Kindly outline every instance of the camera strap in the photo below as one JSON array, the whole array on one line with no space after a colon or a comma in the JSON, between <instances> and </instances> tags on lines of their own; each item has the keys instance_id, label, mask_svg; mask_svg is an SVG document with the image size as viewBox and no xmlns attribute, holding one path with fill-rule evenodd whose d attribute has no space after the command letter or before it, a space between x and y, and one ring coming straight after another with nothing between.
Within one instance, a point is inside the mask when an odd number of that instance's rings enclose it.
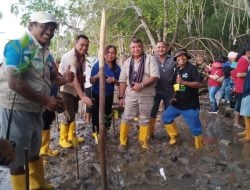
<instances>
[{"instance_id":1,"label":"camera strap","mask_svg":"<svg viewBox=\"0 0 250 190\"><path fill-rule=\"evenodd\" d=\"M9 140L10 132L10 128L12 120L14 108L14 106L16 99L16 92L14 95L13 101L11 107L10 114L9 112L8 122L6 136L6 140Z\"/></svg>"}]
</instances>

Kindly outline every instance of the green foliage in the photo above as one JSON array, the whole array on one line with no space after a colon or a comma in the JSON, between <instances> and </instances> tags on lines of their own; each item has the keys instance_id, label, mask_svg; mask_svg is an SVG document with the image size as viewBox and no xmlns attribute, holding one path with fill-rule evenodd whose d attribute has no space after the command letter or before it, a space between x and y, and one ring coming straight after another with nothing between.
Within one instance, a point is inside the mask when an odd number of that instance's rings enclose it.
<instances>
[{"instance_id":1,"label":"green foliage","mask_svg":"<svg viewBox=\"0 0 250 190\"><path fill-rule=\"evenodd\" d=\"M90 50L90 54L97 54L99 39L101 12L103 7L106 7L107 25L106 41L117 46L123 46L125 51L128 51L128 42L133 35L139 36L146 45L150 43L149 37L146 33L144 27L139 27L141 23L140 19L145 21L155 41L159 38L163 38L163 31L167 31L167 40L170 41L175 37L175 42L179 42L184 38L192 36L206 37L210 37L222 42L229 48L232 41L232 36L238 35L247 30L249 20L244 18L246 17L245 12L238 9L234 19L234 26L230 25L232 21L231 16L234 9L228 5L220 1L208 0L165 0L166 6L164 11L164 0L122 0L106 0L105 5L103 0L72 0L64 1L64 4L58 4L59 1L49 0L18 0L20 1L12 6L12 12L22 16L22 24L26 26L31 12L41 10L50 11L57 17L60 24L59 30L52 44L52 49L58 54L63 53L72 47L75 36L80 33L86 34L90 39L91 43ZM142 17L140 18L135 10L135 6L139 8L142 13ZM164 26L164 12L167 17L165 27ZM227 38L231 35L231 39Z\"/></svg>"},{"instance_id":2,"label":"green foliage","mask_svg":"<svg viewBox=\"0 0 250 190\"><path fill-rule=\"evenodd\" d=\"M104 120L105 124L109 126L112 122L113 114L112 113L108 115L105 114L104 116Z\"/></svg>"},{"instance_id":3,"label":"green foliage","mask_svg":"<svg viewBox=\"0 0 250 190\"><path fill-rule=\"evenodd\" d=\"M219 40L226 47L230 48L234 39L234 37L238 35L243 33L244 34L247 29L247 25L246 22L242 22L242 21L244 17L244 12L240 12L235 19L235 26L231 27L231 20L233 12L232 13L233 9L227 9L229 8L222 5L221 5L217 8L220 10L216 15L214 11L212 14L211 10L207 13L211 16L210 17L206 17L205 24L204 22L205 27L204 36L215 39ZM235 32L232 31L233 28Z\"/></svg>"},{"instance_id":4,"label":"green foliage","mask_svg":"<svg viewBox=\"0 0 250 190\"><path fill-rule=\"evenodd\" d=\"M27 46L29 43L29 37L26 33L20 40L21 47L23 48L27 47Z\"/></svg>"},{"instance_id":5,"label":"green foliage","mask_svg":"<svg viewBox=\"0 0 250 190\"><path fill-rule=\"evenodd\" d=\"M28 51L30 51L28 55L24 55L24 49L28 46L29 42L29 37L26 33L20 40L20 42L21 48L20 48L16 45L14 41L11 41L9 42L13 47L21 56L20 62L17 66L17 71L16 69L15 74L22 74L28 71L32 66L32 61L35 57L37 53L38 48L37 47L33 47L33 48Z\"/></svg>"}]
</instances>

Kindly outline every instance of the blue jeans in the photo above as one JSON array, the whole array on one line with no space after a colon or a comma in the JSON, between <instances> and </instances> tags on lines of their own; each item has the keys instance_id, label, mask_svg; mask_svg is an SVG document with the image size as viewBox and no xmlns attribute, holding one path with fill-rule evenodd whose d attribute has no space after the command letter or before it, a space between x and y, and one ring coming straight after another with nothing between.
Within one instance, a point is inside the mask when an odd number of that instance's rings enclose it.
<instances>
[{"instance_id":1,"label":"blue jeans","mask_svg":"<svg viewBox=\"0 0 250 190\"><path fill-rule=\"evenodd\" d=\"M236 99L235 110L235 111L240 112L242 99L242 93L237 93Z\"/></svg>"},{"instance_id":2,"label":"blue jeans","mask_svg":"<svg viewBox=\"0 0 250 190\"><path fill-rule=\"evenodd\" d=\"M230 101L232 98L232 91L233 89L231 85L227 87L226 86L225 93L225 99Z\"/></svg>"},{"instance_id":3,"label":"blue jeans","mask_svg":"<svg viewBox=\"0 0 250 190\"><path fill-rule=\"evenodd\" d=\"M218 107L215 96L218 91L220 88L219 86L210 86L208 87L209 91L209 97L211 105L211 109L213 109L210 111L217 111L218 109Z\"/></svg>"},{"instance_id":4,"label":"blue jeans","mask_svg":"<svg viewBox=\"0 0 250 190\"><path fill-rule=\"evenodd\" d=\"M201 123L199 117L199 109L190 109L184 110L173 107L175 106L169 105L167 109L164 112L162 116L162 121L163 119L164 124L169 124L173 122L175 118L179 116L180 115L182 115L185 121L185 122L188 126L193 136L197 136L201 134L202 134L202 128Z\"/></svg>"},{"instance_id":5,"label":"blue jeans","mask_svg":"<svg viewBox=\"0 0 250 190\"><path fill-rule=\"evenodd\" d=\"M222 83L222 85L220 89L220 99L222 99L224 95L225 100L228 100L229 102L230 98L230 93L229 95L227 90L226 90L229 86L230 88L230 83L231 79L229 78L225 78Z\"/></svg>"},{"instance_id":6,"label":"blue jeans","mask_svg":"<svg viewBox=\"0 0 250 190\"><path fill-rule=\"evenodd\" d=\"M159 108L159 107L161 100L163 100L164 106L164 110L166 110L166 109L169 105L170 100L172 97L172 95L166 94L156 94L154 98L154 104L152 108L151 114L151 118L156 118Z\"/></svg>"}]
</instances>

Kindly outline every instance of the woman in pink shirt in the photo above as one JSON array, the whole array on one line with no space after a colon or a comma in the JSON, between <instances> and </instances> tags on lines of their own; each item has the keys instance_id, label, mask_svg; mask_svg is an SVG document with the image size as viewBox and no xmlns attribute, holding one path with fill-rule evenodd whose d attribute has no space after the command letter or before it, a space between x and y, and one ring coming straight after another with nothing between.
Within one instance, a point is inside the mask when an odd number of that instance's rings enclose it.
<instances>
[{"instance_id":1,"label":"woman in pink shirt","mask_svg":"<svg viewBox=\"0 0 250 190\"><path fill-rule=\"evenodd\" d=\"M223 76L222 63L218 62L214 62L210 71L210 73L208 77L208 81L209 97L211 105L211 111L210 109L209 113L214 113L216 114L218 110L218 107L215 96L218 91L220 88L223 80Z\"/></svg>"}]
</instances>

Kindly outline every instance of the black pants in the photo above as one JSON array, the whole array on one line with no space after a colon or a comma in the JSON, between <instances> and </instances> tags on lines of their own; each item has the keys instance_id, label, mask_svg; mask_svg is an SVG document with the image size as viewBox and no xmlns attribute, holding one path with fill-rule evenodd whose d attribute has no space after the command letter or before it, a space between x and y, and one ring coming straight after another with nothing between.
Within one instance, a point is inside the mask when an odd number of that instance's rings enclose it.
<instances>
[{"instance_id":1,"label":"black pants","mask_svg":"<svg viewBox=\"0 0 250 190\"><path fill-rule=\"evenodd\" d=\"M92 126L93 132L99 132L99 95L92 93L92 97L94 101L93 101L94 103L92 109ZM106 129L109 129L110 125L111 127L112 117L112 112L113 96L114 96L113 94L109 96L105 96L105 116L104 114L105 125Z\"/></svg>"},{"instance_id":2,"label":"black pants","mask_svg":"<svg viewBox=\"0 0 250 190\"><path fill-rule=\"evenodd\" d=\"M46 109L44 113L43 114L43 121L44 123L43 130L49 130L50 128L50 126L55 118L55 113L54 111L50 111Z\"/></svg>"},{"instance_id":3,"label":"black pants","mask_svg":"<svg viewBox=\"0 0 250 190\"><path fill-rule=\"evenodd\" d=\"M85 92L86 96L90 98L91 100L92 96L91 98L91 92L92 88L90 86L89 88L85 88ZM86 113L92 113L92 109L91 111L92 108L88 106L86 106Z\"/></svg>"},{"instance_id":4,"label":"black pants","mask_svg":"<svg viewBox=\"0 0 250 190\"><path fill-rule=\"evenodd\" d=\"M78 110L78 106L79 98L72 95L72 94L61 92L62 96L63 103L65 108L64 114L63 114L64 116L62 120L62 123L66 124L67 125L68 125L75 120L75 115L77 114Z\"/></svg>"}]
</instances>

